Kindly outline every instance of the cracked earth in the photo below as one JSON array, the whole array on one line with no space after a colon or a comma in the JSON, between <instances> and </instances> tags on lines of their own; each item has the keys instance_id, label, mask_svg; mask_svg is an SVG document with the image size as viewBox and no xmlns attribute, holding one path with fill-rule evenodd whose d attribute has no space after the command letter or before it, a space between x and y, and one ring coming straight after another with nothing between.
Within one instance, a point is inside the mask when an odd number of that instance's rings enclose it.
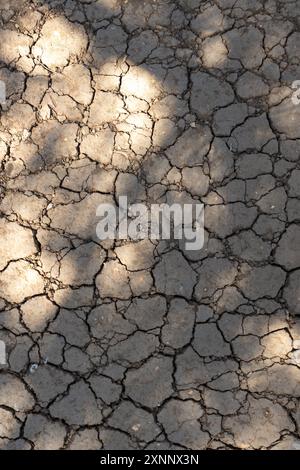
<instances>
[{"instance_id":1,"label":"cracked earth","mask_svg":"<svg viewBox=\"0 0 300 470\"><path fill-rule=\"evenodd\" d=\"M0 370L0 449L300 449L300 107L292 102L292 82L300 78L300 0L97 0L0 0L0 79L7 84L7 100L1 111L0 142L0 339L7 347L7 363ZM201 201L205 206L205 245L201 251L187 251L179 241L100 241L96 236L96 207L101 203L114 203L120 195L128 195L129 202L162 203Z\"/></svg>"}]
</instances>

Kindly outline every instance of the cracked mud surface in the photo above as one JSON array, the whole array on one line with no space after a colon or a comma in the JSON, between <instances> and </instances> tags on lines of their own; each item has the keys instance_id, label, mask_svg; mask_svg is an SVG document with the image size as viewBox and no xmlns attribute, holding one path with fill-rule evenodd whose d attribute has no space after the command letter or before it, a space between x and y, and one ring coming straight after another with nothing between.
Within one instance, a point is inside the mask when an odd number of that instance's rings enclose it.
<instances>
[{"instance_id":1,"label":"cracked mud surface","mask_svg":"<svg viewBox=\"0 0 300 470\"><path fill-rule=\"evenodd\" d=\"M0 339L6 343L9 364L0 370L0 449L291 449L300 447L300 118L300 106L293 105L291 83L300 78L300 0L247 0L110 0L52 1L0 0L0 79L7 84L7 102L1 113L0 142L1 181L0 194ZM182 243L173 241L101 242L96 238L96 208L100 203L113 202L120 195L127 195L130 202L155 203L200 200L206 207L206 241L202 251L186 251Z\"/></svg>"}]
</instances>

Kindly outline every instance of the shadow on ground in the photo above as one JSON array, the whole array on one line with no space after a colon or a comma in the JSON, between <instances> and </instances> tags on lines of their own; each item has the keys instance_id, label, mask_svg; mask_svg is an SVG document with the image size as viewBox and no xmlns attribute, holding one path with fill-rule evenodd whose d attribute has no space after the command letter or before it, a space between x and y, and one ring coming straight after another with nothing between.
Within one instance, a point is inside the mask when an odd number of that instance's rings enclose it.
<instances>
[{"instance_id":1,"label":"shadow on ground","mask_svg":"<svg viewBox=\"0 0 300 470\"><path fill-rule=\"evenodd\" d=\"M220 21L220 2L215 2L199 20L200 2L113 1L109 2L44 2L17 3L15 16L9 8L2 9L5 27L0 38L0 78L8 83L8 106L1 113L2 195L0 206L6 243L0 274L0 296L3 300L1 336L8 346L9 366L0 373L3 421L9 423L1 434L4 447L69 448L81 446L112 448L267 448L279 442L295 442L299 368L291 355L299 324L293 324L293 294L299 289L293 276L298 265L278 251L287 237L287 201L299 201L293 184L298 159L286 155L286 168L279 168L283 144L280 127L292 109L281 105L291 92L271 93L280 84L275 72L266 72L268 46L257 23L233 28L239 12L231 8ZM118 195L127 195L130 202L163 203L201 201L206 205L206 244L202 251L190 252L179 242L100 242L96 236L96 207L103 202L117 202ZM276 33L289 36L297 25L283 22ZM258 82L240 82L252 69ZM267 33L273 18L265 18L264 28ZM293 129L286 130L294 141Z\"/></svg>"}]
</instances>

